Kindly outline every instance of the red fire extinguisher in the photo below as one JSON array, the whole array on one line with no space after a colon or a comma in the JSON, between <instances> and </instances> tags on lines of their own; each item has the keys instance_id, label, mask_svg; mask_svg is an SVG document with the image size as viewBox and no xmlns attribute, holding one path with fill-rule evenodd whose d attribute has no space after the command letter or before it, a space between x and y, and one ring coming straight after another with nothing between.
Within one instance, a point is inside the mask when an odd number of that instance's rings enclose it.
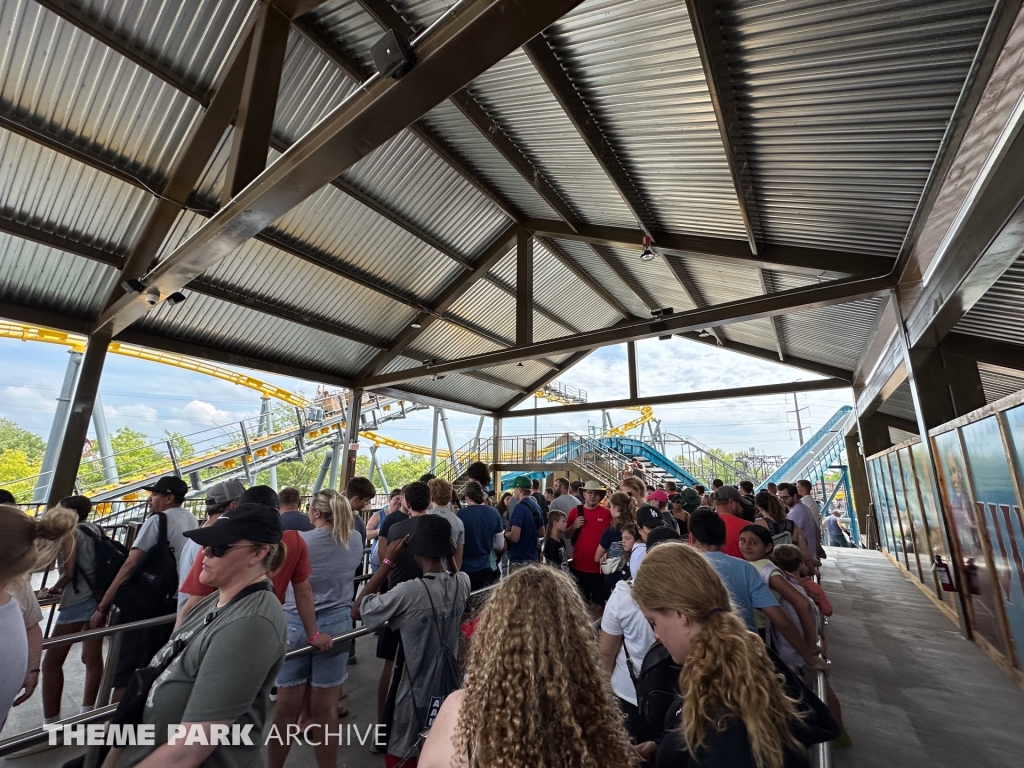
<instances>
[{"instance_id":1,"label":"red fire extinguisher","mask_svg":"<svg viewBox=\"0 0 1024 768\"><path fill-rule=\"evenodd\" d=\"M935 555L932 568L939 583L943 591L950 592L956 591L956 589L948 566L939 555Z\"/></svg>"}]
</instances>

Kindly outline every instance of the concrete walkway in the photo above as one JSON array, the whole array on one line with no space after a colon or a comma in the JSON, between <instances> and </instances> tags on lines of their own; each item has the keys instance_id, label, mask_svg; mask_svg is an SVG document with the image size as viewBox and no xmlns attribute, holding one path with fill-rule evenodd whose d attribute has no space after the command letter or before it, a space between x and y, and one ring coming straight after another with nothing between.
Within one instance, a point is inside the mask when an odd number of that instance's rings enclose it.
<instances>
[{"instance_id":1,"label":"concrete walkway","mask_svg":"<svg viewBox=\"0 0 1024 768\"><path fill-rule=\"evenodd\" d=\"M836 611L827 628L832 684L841 702L847 729L854 746L834 752L836 768L895 766L902 768L1018 768L1024 764L1024 692L976 645L962 638L956 626L899 570L882 553L848 549L830 549L822 574L824 587Z\"/></svg>"}]
</instances>

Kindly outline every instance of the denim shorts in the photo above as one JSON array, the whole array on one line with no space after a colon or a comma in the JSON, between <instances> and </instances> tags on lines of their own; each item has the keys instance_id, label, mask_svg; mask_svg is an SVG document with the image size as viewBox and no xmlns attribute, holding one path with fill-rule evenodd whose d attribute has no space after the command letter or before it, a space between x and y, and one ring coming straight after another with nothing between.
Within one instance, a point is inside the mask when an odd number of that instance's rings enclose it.
<instances>
[{"instance_id":1,"label":"denim shorts","mask_svg":"<svg viewBox=\"0 0 1024 768\"><path fill-rule=\"evenodd\" d=\"M87 622L92 616L98 606L98 604L94 597L90 597L83 602L67 608L60 608L58 614L56 621L56 625L73 624Z\"/></svg>"},{"instance_id":2,"label":"denim shorts","mask_svg":"<svg viewBox=\"0 0 1024 768\"><path fill-rule=\"evenodd\" d=\"M280 688L309 684L315 688L328 688L342 685L346 681L348 674L349 643L340 643L326 653L314 652L284 662L278 674L276 684ZM318 632L334 636L351 629L353 625L349 607L324 610L315 614ZM308 639L300 619L292 614L286 614L288 651L307 645Z\"/></svg>"}]
</instances>

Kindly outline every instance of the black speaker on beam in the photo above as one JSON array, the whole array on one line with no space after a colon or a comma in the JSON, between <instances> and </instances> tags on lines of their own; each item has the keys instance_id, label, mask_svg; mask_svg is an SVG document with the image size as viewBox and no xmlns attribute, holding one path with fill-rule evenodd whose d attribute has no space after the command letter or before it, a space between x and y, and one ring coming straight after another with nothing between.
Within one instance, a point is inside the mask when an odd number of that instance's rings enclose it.
<instances>
[{"instance_id":1,"label":"black speaker on beam","mask_svg":"<svg viewBox=\"0 0 1024 768\"><path fill-rule=\"evenodd\" d=\"M410 70L416 62L415 53L406 38L394 30L388 30L384 35L371 49L371 55L377 69L381 76L399 79Z\"/></svg>"}]
</instances>

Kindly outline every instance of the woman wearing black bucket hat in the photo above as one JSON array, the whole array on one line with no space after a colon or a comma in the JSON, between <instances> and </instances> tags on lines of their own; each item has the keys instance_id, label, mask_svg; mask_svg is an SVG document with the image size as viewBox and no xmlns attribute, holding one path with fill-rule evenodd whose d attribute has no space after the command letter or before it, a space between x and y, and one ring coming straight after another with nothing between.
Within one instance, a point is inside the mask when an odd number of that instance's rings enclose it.
<instances>
[{"instance_id":1,"label":"woman wearing black bucket hat","mask_svg":"<svg viewBox=\"0 0 1024 768\"><path fill-rule=\"evenodd\" d=\"M237 767L261 764L259 738L265 723L269 692L284 656L286 627L282 609L266 577L285 561L280 514L273 508L258 504L242 504L220 517L214 525L185 533L205 549L205 560L200 580L218 590L201 601L185 618L167 643L154 657L149 668L161 669L145 699L138 724L155 724L155 746L130 746L109 753L103 768L129 768L151 756L161 764ZM252 745L210 746L212 734L236 725L254 735ZM181 737L168 744L168 725L179 725Z\"/></svg>"}]
</instances>

